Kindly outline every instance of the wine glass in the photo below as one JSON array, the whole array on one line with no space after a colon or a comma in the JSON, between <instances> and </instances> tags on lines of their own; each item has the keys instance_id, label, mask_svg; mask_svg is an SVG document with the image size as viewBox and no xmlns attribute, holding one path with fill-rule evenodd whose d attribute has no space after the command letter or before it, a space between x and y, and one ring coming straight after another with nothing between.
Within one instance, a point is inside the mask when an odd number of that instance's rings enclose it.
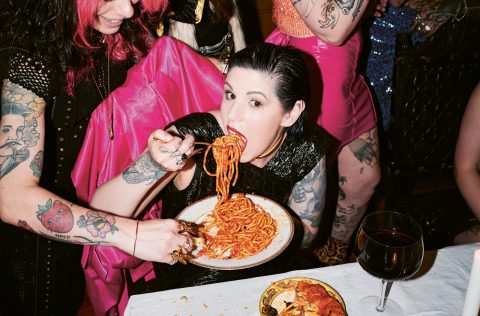
<instances>
[{"instance_id":1,"label":"wine glass","mask_svg":"<svg viewBox=\"0 0 480 316\"><path fill-rule=\"evenodd\" d=\"M364 297L359 303L356 310L358 315L404 315L402 308L391 299L387 301L389 291L394 281L406 279L416 273L420 267L423 259L424 249L422 231L420 225L407 215L389 211L377 211L367 215L362 222L357 235L355 246L355 253L360 266L367 272L375 277L382 279L381 297L374 296Z\"/></svg>"}]
</instances>

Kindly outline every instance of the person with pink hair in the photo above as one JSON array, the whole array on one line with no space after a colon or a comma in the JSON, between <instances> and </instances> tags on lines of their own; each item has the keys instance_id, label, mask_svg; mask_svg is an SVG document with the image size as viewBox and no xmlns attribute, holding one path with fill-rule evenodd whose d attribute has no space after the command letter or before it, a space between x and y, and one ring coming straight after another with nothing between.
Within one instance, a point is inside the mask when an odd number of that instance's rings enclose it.
<instances>
[{"instance_id":1,"label":"person with pink hair","mask_svg":"<svg viewBox=\"0 0 480 316\"><path fill-rule=\"evenodd\" d=\"M84 298L85 286L81 263L82 245L110 245L144 260L167 262L172 261L171 252L181 245L191 244L190 238L179 233L178 221L172 220L138 221L83 207L85 201L78 200L70 174L86 134L86 128L97 105L126 80L140 80L145 78L127 77L127 70L134 65L145 65L138 61L151 50L155 50L156 64L167 63L179 58L183 46L166 45L165 41L154 42L156 28L167 5L167 0L28 0L12 1L1 1L0 10L0 85L2 90L0 132L0 267L2 274L0 285L0 301L3 313L10 315L75 315ZM196 97L188 99L190 105L172 110L162 103L161 118L155 122L159 128L174 118L196 110L209 110L202 107L204 93L198 89ZM100 124L104 134L116 146L122 138L118 126L116 109L108 108ZM212 63L201 69L202 78L218 81L220 87L222 76ZM169 64L173 78L169 83L164 79L165 89L182 86L181 78L174 71L177 64ZM184 54L193 63L197 55L189 51ZM144 92L156 93L154 87L146 86ZM142 97L140 90L137 94L128 94L129 98ZM123 155L123 163L128 164L128 155ZM164 73L154 73L163 78L169 77ZM105 313L116 314L118 310L114 309ZM123 152L136 153L126 147ZM134 121L136 113L131 113L130 118ZM150 131L143 131L145 140ZM148 107L137 111L148 112ZM178 96L178 89L171 92Z\"/></svg>"},{"instance_id":2,"label":"person with pink hair","mask_svg":"<svg viewBox=\"0 0 480 316\"><path fill-rule=\"evenodd\" d=\"M345 262L352 236L363 215L380 179L379 146L375 109L368 87L358 71L358 62L362 46L362 38L358 25L368 6L369 1L359 0L321 0L317 1L303 0L272 0L273 20L277 27L268 37L266 41L281 45L291 45L304 51L314 58L321 74L321 79L314 83L317 88L312 91L322 91L320 108L317 123L339 141L338 161L338 179L339 191L335 215L331 235L326 244L316 250L316 255L323 264L332 265ZM386 0L370 2L377 6L378 13L385 9Z\"/></svg>"}]
</instances>

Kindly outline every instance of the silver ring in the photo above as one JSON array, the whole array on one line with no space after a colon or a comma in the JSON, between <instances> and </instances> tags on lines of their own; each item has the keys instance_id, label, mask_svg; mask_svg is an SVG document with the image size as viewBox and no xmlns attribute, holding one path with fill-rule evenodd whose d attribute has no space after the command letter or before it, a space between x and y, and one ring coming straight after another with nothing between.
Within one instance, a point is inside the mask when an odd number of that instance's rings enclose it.
<instances>
[{"instance_id":1,"label":"silver ring","mask_svg":"<svg viewBox=\"0 0 480 316\"><path fill-rule=\"evenodd\" d=\"M176 165L181 165L185 163L186 157L184 160L184 154L177 156Z\"/></svg>"},{"instance_id":2,"label":"silver ring","mask_svg":"<svg viewBox=\"0 0 480 316\"><path fill-rule=\"evenodd\" d=\"M183 248L186 250L190 248L190 243L188 239L187 239L185 243L183 244Z\"/></svg>"}]
</instances>

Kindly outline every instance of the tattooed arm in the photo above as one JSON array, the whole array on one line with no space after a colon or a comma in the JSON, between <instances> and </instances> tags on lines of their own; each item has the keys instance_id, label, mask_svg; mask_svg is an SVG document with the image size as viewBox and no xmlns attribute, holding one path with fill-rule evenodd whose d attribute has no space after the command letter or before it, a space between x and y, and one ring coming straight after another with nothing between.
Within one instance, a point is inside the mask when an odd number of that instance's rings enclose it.
<instances>
[{"instance_id":1,"label":"tattooed arm","mask_svg":"<svg viewBox=\"0 0 480 316\"><path fill-rule=\"evenodd\" d=\"M145 152L119 175L96 189L90 203L91 206L97 209L115 209L116 214L124 216L135 216L144 209L153 198L174 178L176 182L184 178L184 173L193 172L194 164L190 161L181 158L183 153L188 155L193 148L193 143L194 139L192 135L185 135L183 141L180 137L172 136L179 133L173 125L167 131L157 130L152 133L149 138L149 149Z\"/></svg>"},{"instance_id":2,"label":"tattooed arm","mask_svg":"<svg viewBox=\"0 0 480 316\"><path fill-rule=\"evenodd\" d=\"M326 187L326 179L325 156L319 162L302 180L296 183L293 189L288 203L290 207L301 218L305 231L302 243L302 247L309 247L318 233L319 225L324 207Z\"/></svg>"},{"instance_id":3,"label":"tattooed arm","mask_svg":"<svg viewBox=\"0 0 480 316\"><path fill-rule=\"evenodd\" d=\"M291 0L295 8L304 22L312 32L321 39L334 45L341 45L354 30L361 18L368 4L369 0Z\"/></svg>"},{"instance_id":4,"label":"tattooed arm","mask_svg":"<svg viewBox=\"0 0 480 316\"><path fill-rule=\"evenodd\" d=\"M45 132L45 101L30 91L6 79L4 79L1 102L0 141L0 216L2 221L15 225L52 239L73 243L88 245L97 245L108 244L132 254L136 240L135 255L141 259L165 262L171 261L170 253L186 241L186 237L178 234L178 224L174 221L148 221L139 223L138 230L136 221L81 207L63 199L39 186L39 178L41 174Z\"/></svg>"}]
</instances>

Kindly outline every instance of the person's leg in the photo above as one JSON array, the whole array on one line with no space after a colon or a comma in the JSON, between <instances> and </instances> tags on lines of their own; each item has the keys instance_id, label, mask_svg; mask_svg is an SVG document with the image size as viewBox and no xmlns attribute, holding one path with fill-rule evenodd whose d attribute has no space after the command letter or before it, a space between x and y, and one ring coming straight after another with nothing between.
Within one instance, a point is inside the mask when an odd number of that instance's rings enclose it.
<instances>
[{"instance_id":1,"label":"person's leg","mask_svg":"<svg viewBox=\"0 0 480 316\"><path fill-rule=\"evenodd\" d=\"M337 202L336 212L331 234L329 239L325 245L316 251L316 255L322 263L329 265L344 263L352 236L364 213L379 181L381 172L379 162L379 145L377 128L373 128L352 141L341 149L338 157L339 191Z\"/></svg>"}]
</instances>

